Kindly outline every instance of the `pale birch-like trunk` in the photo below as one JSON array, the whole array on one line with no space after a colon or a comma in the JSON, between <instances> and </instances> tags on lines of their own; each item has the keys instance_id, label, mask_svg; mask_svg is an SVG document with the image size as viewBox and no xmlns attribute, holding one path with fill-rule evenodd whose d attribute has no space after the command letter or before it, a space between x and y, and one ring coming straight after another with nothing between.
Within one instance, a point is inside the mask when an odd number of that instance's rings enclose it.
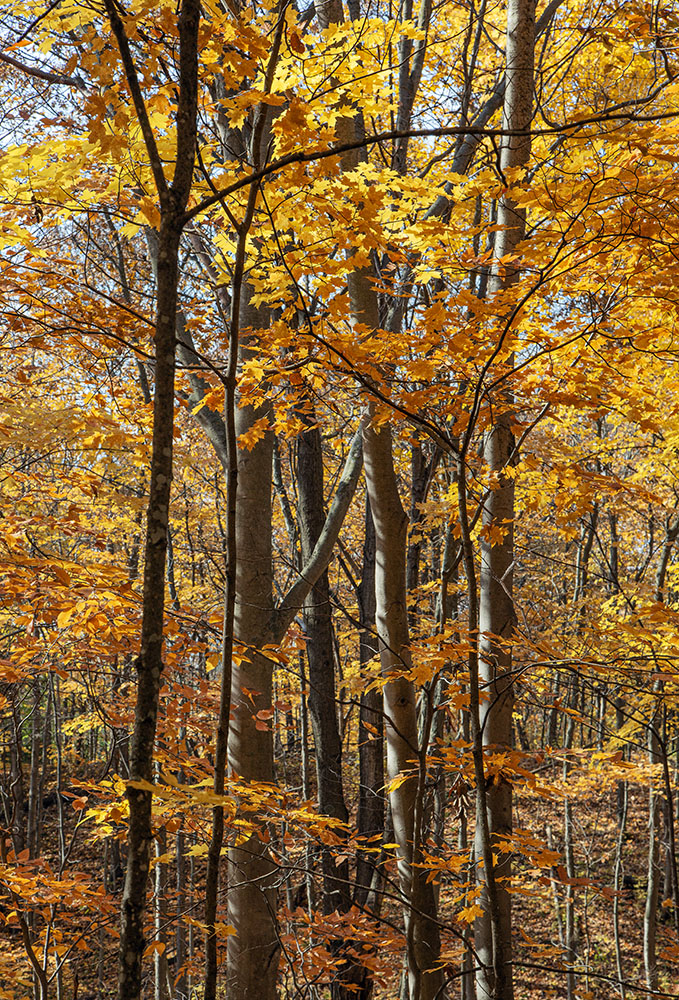
<instances>
[{"instance_id":1,"label":"pale birch-like trunk","mask_svg":"<svg viewBox=\"0 0 679 1000\"><path fill-rule=\"evenodd\" d=\"M358 834L367 838L383 834L385 821L384 772L384 724L381 692L371 689L361 695L358 738L359 768L359 780L357 822ZM359 636L359 655L361 667L365 667L379 653L375 633L375 529L369 502L366 497L365 526L361 579L358 589L360 631ZM359 905L366 905L374 881L380 878L374 855L358 851L357 855L355 899Z\"/></svg>"},{"instance_id":2,"label":"pale birch-like trunk","mask_svg":"<svg viewBox=\"0 0 679 1000\"><path fill-rule=\"evenodd\" d=\"M501 750L511 746L513 702L511 640L514 623L513 582L514 548L513 544L514 480L505 473L514 451L511 398L500 396L494 400L492 422L484 437L484 457L491 479L491 491L484 507L483 522L486 527L501 527L505 533L502 543L482 542L479 621L479 681L487 696L480 709L484 748ZM481 964L477 974L478 1000L513 1000L511 968L511 898L504 885L511 873L510 856L504 853L496 867L499 940L493 930L495 922L488 910L490 902L482 882L481 904L487 912L475 924L475 948ZM514 132L530 129L533 110L535 0L509 0L507 11L506 61L503 127ZM496 233L494 254L497 260L513 252L525 235L525 213L506 195L498 206L498 225L502 228ZM492 837L512 835L512 788L508 781L499 780L487 790L488 826ZM503 139L500 158L502 172L528 163L531 146L529 135L510 135ZM491 295L500 295L517 281L520 273L514 266L496 263L491 274ZM477 825L476 857L484 857L483 833L485 824ZM498 957L505 970L502 989L491 972L498 967Z\"/></svg>"}]
</instances>

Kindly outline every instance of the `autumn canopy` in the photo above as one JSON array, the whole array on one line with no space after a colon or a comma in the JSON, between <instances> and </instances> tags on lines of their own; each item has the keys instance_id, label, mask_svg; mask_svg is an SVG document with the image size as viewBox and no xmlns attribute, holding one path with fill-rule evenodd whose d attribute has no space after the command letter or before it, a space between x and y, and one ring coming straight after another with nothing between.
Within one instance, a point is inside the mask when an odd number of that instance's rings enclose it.
<instances>
[{"instance_id":1,"label":"autumn canopy","mask_svg":"<svg viewBox=\"0 0 679 1000\"><path fill-rule=\"evenodd\" d=\"M679 12L658 0L417 0L262 0L7 0L0 24L0 1000L458 1000L599 1000L679 996L679 187Z\"/></svg>"}]
</instances>

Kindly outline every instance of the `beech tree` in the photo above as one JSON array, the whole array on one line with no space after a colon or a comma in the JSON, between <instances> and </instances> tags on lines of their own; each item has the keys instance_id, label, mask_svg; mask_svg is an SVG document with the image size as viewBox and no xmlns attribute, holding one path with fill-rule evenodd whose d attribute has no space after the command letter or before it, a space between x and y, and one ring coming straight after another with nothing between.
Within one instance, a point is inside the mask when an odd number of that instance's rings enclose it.
<instances>
[{"instance_id":1,"label":"beech tree","mask_svg":"<svg viewBox=\"0 0 679 1000\"><path fill-rule=\"evenodd\" d=\"M489 402L493 410L482 448L490 479L482 519L486 534L482 540L479 603L479 685L485 689L487 700L478 714L472 706L472 729L474 741L497 750L512 748L513 694L511 644L514 630L513 583L514 561L514 483L507 471L516 458L511 409L512 398L502 387ZM477 922L474 942L482 964L478 976L479 995L511 1000L513 996L511 969L511 899L506 882L510 874L509 856L495 871L491 834L512 837L512 790L510 781L500 775L495 785L477 797L476 858L483 861L482 915ZM535 9L533 0L508 4L503 120L507 136L502 139L499 170L503 173L528 166L530 156L530 128L533 116ZM500 353L512 327L517 307L510 300L502 304L502 298L521 275L515 264L509 263L526 234L526 211L506 194L498 202L494 254L496 262L491 269L488 292L499 312L500 325L495 350ZM477 790L481 790L482 767L476 771ZM505 365L510 369L515 361L510 353ZM503 536L501 542L492 536L498 532Z\"/></svg>"}]
</instances>

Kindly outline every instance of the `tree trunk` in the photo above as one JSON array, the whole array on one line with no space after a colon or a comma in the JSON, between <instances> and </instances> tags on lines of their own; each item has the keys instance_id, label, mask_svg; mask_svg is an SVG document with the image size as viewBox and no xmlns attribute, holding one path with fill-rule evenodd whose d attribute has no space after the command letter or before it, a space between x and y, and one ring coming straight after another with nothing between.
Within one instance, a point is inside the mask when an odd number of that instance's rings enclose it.
<instances>
[{"instance_id":1,"label":"tree trunk","mask_svg":"<svg viewBox=\"0 0 679 1000\"><path fill-rule=\"evenodd\" d=\"M443 987L443 973L437 968L440 946L434 890L419 862L421 847L424 776L420 767L414 685L411 681L400 675L411 667L407 611L406 562L407 518L400 499L392 451L391 426L372 427L364 424L363 444L366 485L375 528L376 552L375 576L376 622L382 673L388 679L383 692L388 780L391 784L389 797L398 851L399 884L405 910L408 974L411 1000L428 1000L437 996ZM349 272L348 281L352 323L370 331L379 328L379 311L373 270L370 266ZM345 115L337 123L336 131L339 142L360 139L364 132L362 117ZM324 28L343 20L341 0L333 0L318 10L319 21ZM343 154L341 158L342 172L349 172L367 156L363 148ZM416 73L421 53L414 63L407 85L417 89ZM400 97L405 111L410 97L403 93ZM428 6L423 2L422 15L426 21ZM376 411L371 407L368 415L372 419Z\"/></svg>"},{"instance_id":2,"label":"tree trunk","mask_svg":"<svg viewBox=\"0 0 679 1000\"><path fill-rule=\"evenodd\" d=\"M627 782L618 783L622 788L622 797L621 810L618 814L619 827L616 842L614 869L613 931L616 960L616 969L619 982L621 1000L626 1000L626 991L624 983L624 975L619 916L620 904L620 894L622 882L621 877L624 863L623 856L623 848L626 836L627 815L628 805ZM618 808L620 808L620 797L618 794L617 799Z\"/></svg>"},{"instance_id":3,"label":"tree trunk","mask_svg":"<svg viewBox=\"0 0 679 1000\"><path fill-rule=\"evenodd\" d=\"M358 734L359 778L357 821L357 837L369 839L371 851L358 850L356 857L356 874L353 900L356 905L366 908L379 919L383 899L381 891L383 883L383 853L374 853L379 841L384 839L385 813L384 780L384 721L381 691L372 688L361 693ZM369 501L366 497L364 538L361 581L356 589L359 608L359 658L362 671L366 671L368 664L379 654L375 626L375 531ZM347 992L348 1000L370 1000L374 985L372 973L363 964L355 963L348 977L353 985Z\"/></svg>"},{"instance_id":4,"label":"tree trunk","mask_svg":"<svg viewBox=\"0 0 679 1000\"><path fill-rule=\"evenodd\" d=\"M237 560L234 620L234 636L245 658L234 660L232 671L231 712L228 747L229 769L245 781L274 783L272 734L268 727L257 727L256 713L272 706L272 670L270 660L260 652L263 646L274 641L272 626L273 617L272 516L271 492L273 452L273 431L269 429L251 450L240 449L238 455L238 501L235 520ZM230 1000L270 1000L274 997L279 954L279 943L275 919L277 870L263 842L254 834L244 844L230 847L228 858L228 922L237 932L228 938L226 990ZM269 322L265 310L257 311L244 300L241 313L242 357L247 357L248 328L263 328ZM236 412L236 435L244 434L258 419L271 417L271 406L267 404L259 408L239 407Z\"/></svg>"},{"instance_id":5,"label":"tree trunk","mask_svg":"<svg viewBox=\"0 0 679 1000\"><path fill-rule=\"evenodd\" d=\"M511 746L513 701L511 641L514 626L513 565L514 479L505 474L514 452L510 396L503 394L494 400L494 419L484 437L484 457L490 476L491 491L485 505L482 522L486 528L502 528L505 533L503 541L494 545L482 540L479 621L480 685L486 690L487 700L480 706L484 748L501 750ZM508 0L507 16L505 89L503 127L514 132L529 129L532 120L535 17L535 0ZM491 916L487 911L475 924L475 945L481 965L477 978L479 1000L513 1000L511 965L511 898L501 880L498 884L499 940L493 933ZM494 252L496 260L512 253L523 238L525 231L525 213L506 195L500 202ZM492 836L510 836L512 831L512 789L509 781L499 780L487 792L488 825ZM530 155L530 136L512 135L503 140L500 158L501 171L526 165ZM519 272L515 267L496 263L491 274L491 295L500 296L518 280ZM510 855L505 853L497 865L496 879L507 880L511 875ZM498 962L506 968L502 988L488 971L498 967ZM481 905L488 911L489 901L482 886ZM477 842L477 857L482 856L482 845ZM482 827L477 827L477 836L482 836Z\"/></svg>"},{"instance_id":6,"label":"tree trunk","mask_svg":"<svg viewBox=\"0 0 679 1000\"><path fill-rule=\"evenodd\" d=\"M253 184L249 190L244 216L239 226L232 284L228 363L223 381L225 391L224 414L224 434L226 485L225 578L222 631L220 700L215 735L215 757L213 789L216 796L223 796L225 789L231 706L238 559L239 555L237 526L239 469L236 424L236 392L240 334L241 312L246 255L246 243L254 215L257 198L257 187ZM205 915L206 933L204 1000L215 1000L217 992L217 974L218 964L216 924L220 878L220 865L224 834L224 806L218 802L213 809L211 838L207 858Z\"/></svg>"},{"instance_id":7,"label":"tree trunk","mask_svg":"<svg viewBox=\"0 0 679 1000\"><path fill-rule=\"evenodd\" d=\"M256 716L260 710L270 710L272 703L272 667L270 658L260 652L267 644L279 643L312 588L326 568L344 518L354 494L362 466L360 436L355 436L316 546L277 608L273 600L272 531L273 432L269 429L251 450L241 449L238 456L238 501L236 515L236 546L238 553L233 635L246 657L233 662L228 757L230 769L246 781L271 783L274 779L272 733L257 723ZM274 997L279 948L275 916L275 892L278 870L260 839L254 835L245 843L229 850L228 922L237 931L228 938L227 992L230 1000L245 1000L255 993L262 1000ZM242 357L247 356L247 328L265 328L269 315L250 306L244 295L241 318ZM236 410L236 436L243 434L260 418L272 418L270 403L255 409L249 405Z\"/></svg>"},{"instance_id":8,"label":"tree trunk","mask_svg":"<svg viewBox=\"0 0 679 1000\"><path fill-rule=\"evenodd\" d=\"M23 751L22 724L21 712L16 702L16 698L12 697L11 705L12 717L12 736L9 742L10 768L10 777L8 803L9 823L13 846L16 856L24 850L25 836L24 816L25 812L25 791L22 755Z\"/></svg>"},{"instance_id":9,"label":"tree trunk","mask_svg":"<svg viewBox=\"0 0 679 1000\"><path fill-rule=\"evenodd\" d=\"M304 602L304 612L309 690L308 706L312 724L316 757L319 812L346 823L348 818L344 797L342 777L342 744L339 732L335 694L334 641L327 569L321 575ZM321 435L312 411L304 408L302 418L307 427L297 438L298 519L303 561L308 561L321 534L324 524L323 464ZM324 850L322 855L324 879L323 907L326 914L334 911L345 912L350 904L348 860L337 866L330 850Z\"/></svg>"},{"instance_id":10,"label":"tree trunk","mask_svg":"<svg viewBox=\"0 0 679 1000\"><path fill-rule=\"evenodd\" d=\"M655 788L652 779L649 786L648 859L648 876L643 929L643 952L646 983L649 990L657 991L659 984L657 962L657 914L661 874L659 860L659 828L661 797ZM649 760L652 765L657 764L660 759L659 741L655 729L656 717L649 723L648 736Z\"/></svg>"},{"instance_id":11,"label":"tree trunk","mask_svg":"<svg viewBox=\"0 0 679 1000\"><path fill-rule=\"evenodd\" d=\"M159 270L163 275L158 287L158 322L156 332L156 374L154 404L154 431L150 497L148 505L141 652L136 664L138 680L134 730L130 758L130 780L127 791L130 810L126 879L123 893L119 992L119 1000L137 1000L141 989L141 958L145 943L143 924L152 837L151 819L152 769L162 666L162 646L164 611L165 558L172 466L172 433L174 421L174 335L173 322L176 297L178 233L172 225L161 225L160 244L165 263Z\"/></svg>"},{"instance_id":12,"label":"tree trunk","mask_svg":"<svg viewBox=\"0 0 679 1000\"><path fill-rule=\"evenodd\" d=\"M368 426L364 433L364 458L366 479L375 526L376 546L376 565L375 580L377 629L383 675L389 679L383 690L387 752L387 776L391 784L390 799L395 839L399 846L398 855L399 882L405 906L408 971L411 1000L426 1000L437 996L443 984L442 972L437 967L440 943L433 886L419 864L422 846L420 825L423 803L423 784L419 770L417 718L414 687L411 681L400 675L411 668L406 601L406 543L407 519L399 497L393 461L390 427L384 426L378 430ZM361 302L350 281L355 311ZM359 286L373 293L364 276L359 277ZM360 312L358 321L366 322Z\"/></svg>"},{"instance_id":13,"label":"tree trunk","mask_svg":"<svg viewBox=\"0 0 679 1000\"><path fill-rule=\"evenodd\" d=\"M106 0L106 12L119 48L127 82L146 147L159 198L161 218L158 239L158 270L155 330L155 374L152 453L146 533L140 653L136 662L137 684L134 730L130 758L130 781L127 788L129 811L127 867L122 901L118 991L119 1000L138 1000L140 995L142 957L145 945L144 920L152 838L151 813L154 748L162 668L167 537L173 464L174 390L179 241L184 223L183 215L191 189L196 140L198 36L200 6L197 0L182 0L178 23L180 41L176 163L172 183L168 185L148 117L124 25L113 0Z\"/></svg>"},{"instance_id":14,"label":"tree trunk","mask_svg":"<svg viewBox=\"0 0 679 1000\"><path fill-rule=\"evenodd\" d=\"M374 688L361 694L358 737L359 779L357 824L359 837L374 837L383 834L385 818L384 779L384 725L381 693ZM366 498L365 531L362 566L362 576L358 590L360 631L359 638L359 657L362 670L379 653L375 631L375 530L369 503ZM359 852L357 858L355 901L360 905L366 905L376 871L375 854Z\"/></svg>"},{"instance_id":15,"label":"tree trunk","mask_svg":"<svg viewBox=\"0 0 679 1000\"><path fill-rule=\"evenodd\" d=\"M162 950L156 950L154 957L154 1000L166 1000L169 994L168 987L168 967L166 921L166 899L167 869L165 863L157 859L164 857L167 850L167 831L163 826L158 832L155 839L155 853L156 861L154 873L154 940L162 945Z\"/></svg>"},{"instance_id":16,"label":"tree trunk","mask_svg":"<svg viewBox=\"0 0 679 1000\"><path fill-rule=\"evenodd\" d=\"M30 857L37 857L38 845L38 832L41 804L41 775L40 768L42 753L41 715L40 710L41 692L39 680L36 676L33 680L33 697L30 772L27 821L27 835L26 839Z\"/></svg>"}]
</instances>

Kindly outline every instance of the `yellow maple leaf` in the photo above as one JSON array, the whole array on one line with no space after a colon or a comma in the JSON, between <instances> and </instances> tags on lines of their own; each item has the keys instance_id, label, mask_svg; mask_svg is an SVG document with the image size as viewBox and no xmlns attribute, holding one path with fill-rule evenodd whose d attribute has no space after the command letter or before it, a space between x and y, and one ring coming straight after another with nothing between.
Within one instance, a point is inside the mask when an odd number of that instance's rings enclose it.
<instances>
[{"instance_id":1,"label":"yellow maple leaf","mask_svg":"<svg viewBox=\"0 0 679 1000\"><path fill-rule=\"evenodd\" d=\"M247 450L252 450L259 441L264 438L266 434L270 429L270 424L267 417L262 417L257 420L249 429L238 436L238 446Z\"/></svg>"}]
</instances>

